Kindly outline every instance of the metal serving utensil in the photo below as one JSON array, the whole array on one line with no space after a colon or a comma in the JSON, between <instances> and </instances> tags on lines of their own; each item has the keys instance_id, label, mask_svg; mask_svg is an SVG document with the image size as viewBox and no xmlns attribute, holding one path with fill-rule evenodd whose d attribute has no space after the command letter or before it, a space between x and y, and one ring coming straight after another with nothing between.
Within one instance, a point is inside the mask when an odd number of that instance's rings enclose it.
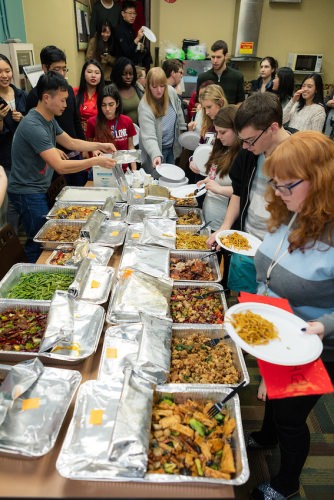
<instances>
[{"instance_id":1,"label":"metal serving utensil","mask_svg":"<svg viewBox=\"0 0 334 500\"><path fill-rule=\"evenodd\" d=\"M208 221L208 222L204 224L204 225L199 228L200 229L193 234L195 235L200 235L201 231L205 228L209 226L212 221Z\"/></svg>"},{"instance_id":2,"label":"metal serving utensil","mask_svg":"<svg viewBox=\"0 0 334 500\"><path fill-rule=\"evenodd\" d=\"M208 296L216 294L220 294L224 292L229 291L229 289L223 289L221 290L213 290L202 294L194 295L193 296L194 298L199 299L203 299L207 297Z\"/></svg>"}]
</instances>

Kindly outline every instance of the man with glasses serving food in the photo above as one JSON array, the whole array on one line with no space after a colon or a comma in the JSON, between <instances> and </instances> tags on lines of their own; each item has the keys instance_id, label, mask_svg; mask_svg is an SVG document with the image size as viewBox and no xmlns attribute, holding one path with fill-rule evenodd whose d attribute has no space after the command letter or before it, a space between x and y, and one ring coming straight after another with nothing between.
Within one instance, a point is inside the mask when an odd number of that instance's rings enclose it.
<instances>
[{"instance_id":1,"label":"man with glasses serving food","mask_svg":"<svg viewBox=\"0 0 334 500\"><path fill-rule=\"evenodd\" d=\"M244 231L253 235L262 241L267 230L266 223L269 217L264 196L267 185L269 179L264 175L262 170L264 161L274 150L280 144L289 137L290 133L282 127L282 107L276 95L268 93L255 93L242 103L236 114L235 127L242 142L242 149L238 154L232 166L229 174L232 181L233 192L224 221L220 229L212 234L206 242L210 248L215 242L215 236L220 231L233 228ZM231 258L228 279L228 287L232 290L256 293L257 289L256 274L253 257L233 253ZM289 186L291 190L295 186Z\"/></svg>"}]
</instances>

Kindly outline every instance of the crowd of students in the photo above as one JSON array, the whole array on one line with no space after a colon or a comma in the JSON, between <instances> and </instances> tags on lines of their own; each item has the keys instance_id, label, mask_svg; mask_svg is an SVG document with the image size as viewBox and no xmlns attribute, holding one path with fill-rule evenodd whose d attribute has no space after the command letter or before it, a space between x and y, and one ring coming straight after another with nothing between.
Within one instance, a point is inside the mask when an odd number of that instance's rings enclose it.
<instances>
[{"instance_id":1,"label":"crowd of students","mask_svg":"<svg viewBox=\"0 0 334 500\"><path fill-rule=\"evenodd\" d=\"M135 147L133 140L139 124L139 147L142 151L143 168L156 177L156 167L162 163L177 163L181 153L179 137L187 128L198 131L199 143L204 142L207 132L217 134L206 168L206 176L198 179L198 185L206 184L207 193L202 205L206 220L211 220L213 232L207 242L209 248L214 244L217 231L231 228L243 230L257 237L263 242L254 258L232 254L225 279L230 289L287 298L295 314L308 321L307 334L320 336L324 343L323 360L333 380L334 288L334 142L323 133L326 115L321 76L316 73L305 77L299 90L295 91L293 72L287 67L278 68L277 60L268 56L260 61L260 77L254 82L251 95L245 99L243 74L228 65L228 46L221 39L211 46L212 69L198 76L196 93L187 116L177 90L183 71L181 61L173 61L158 68L137 59L137 52L145 52L145 47L138 46L142 37L141 26L132 32L132 43L118 43L128 37L136 19L136 2L124 1L121 5L104 1L109 7L109 18L104 18L98 1L91 22L93 36L87 59L83 66L78 87L72 88L65 78L67 70L65 53L57 47L47 46L41 51L40 58L44 74L28 96L12 84L12 68L9 60L0 53L0 159L0 206L8 194L7 220L17 229L20 221L27 235L26 252L29 261L36 262L40 249L32 240L43 224L49 208L47 194L54 172L65 175L70 185L85 185L88 170L98 161L101 166L113 169L115 161L100 153ZM258 485L251 498L283 500L298 492L300 475L309 450L309 432L305 421L319 397L309 396L271 400L264 395L266 409L262 429L247 436L246 444L250 449L279 445L281 454L281 467L269 483ZM191 158L185 171L199 174L196 166ZM334 99L328 99L328 108L334 107Z\"/></svg>"}]
</instances>

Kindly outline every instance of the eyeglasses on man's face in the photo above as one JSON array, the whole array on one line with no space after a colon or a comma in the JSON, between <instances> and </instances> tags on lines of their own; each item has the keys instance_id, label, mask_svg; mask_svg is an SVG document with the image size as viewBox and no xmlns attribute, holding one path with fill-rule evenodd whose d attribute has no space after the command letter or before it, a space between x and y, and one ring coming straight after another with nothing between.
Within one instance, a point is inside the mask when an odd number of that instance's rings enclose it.
<instances>
[{"instance_id":1,"label":"eyeglasses on man's face","mask_svg":"<svg viewBox=\"0 0 334 500\"><path fill-rule=\"evenodd\" d=\"M51 65L48 69L52 71L54 71L58 73L62 73L66 74L70 71L69 70L66 66L59 66L51 67Z\"/></svg>"},{"instance_id":2,"label":"eyeglasses on man's face","mask_svg":"<svg viewBox=\"0 0 334 500\"><path fill-rule=\"evenodd\" d=\"M281 194L284 196L291 196L292 194L292 189L299 185L300 184L305 180L303 179L299 180L293 183L288 184L284 185L279 185L275 182L273 178L268 181L268 183L272 188L275 192L277 190Z\"/></svg>"},{"instance_id":3,"label":"eyeglasses on man's face","mask_svg":"<svg viewBox=\"0 0 334 500\"><path fill-rule=\"evenodd\" d=\"M254 146L256 143L269 128L272 125L270 124L262 130L260 134L254 139L248 138L249 139L244 139L239 136L238 137L241 142L249 146Z\"/></svg>"}]
</instances>

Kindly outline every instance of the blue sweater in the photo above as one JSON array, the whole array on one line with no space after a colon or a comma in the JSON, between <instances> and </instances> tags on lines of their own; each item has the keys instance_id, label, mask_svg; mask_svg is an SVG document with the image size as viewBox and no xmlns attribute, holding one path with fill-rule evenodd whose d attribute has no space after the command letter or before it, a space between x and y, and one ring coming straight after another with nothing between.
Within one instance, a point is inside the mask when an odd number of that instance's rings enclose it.
<instances>
[{"instance_id":1,"label":"blue sweater","mask_svg":"<svg viewBox=\"0 0 334 500\"><path fill-rule=\"evenodd\" d=\"M288 247L287 234L277 258L278 262L271 272L268 292L270 296L287 298L295 314L306 321L313 320L322 322L325 327L324 349L332 347L333 361L334 358L334 246L321 241L316 242L315 246L302 252L299 248L291 253L286 252ZM275 233L267 233L255 256L255 264L257 273L258 293L263 294L265 289L266 273L280 242L287 230L287 225L282 225ZM280 258L284 252L286 253Z\"/></svg>"}]
</instances>

